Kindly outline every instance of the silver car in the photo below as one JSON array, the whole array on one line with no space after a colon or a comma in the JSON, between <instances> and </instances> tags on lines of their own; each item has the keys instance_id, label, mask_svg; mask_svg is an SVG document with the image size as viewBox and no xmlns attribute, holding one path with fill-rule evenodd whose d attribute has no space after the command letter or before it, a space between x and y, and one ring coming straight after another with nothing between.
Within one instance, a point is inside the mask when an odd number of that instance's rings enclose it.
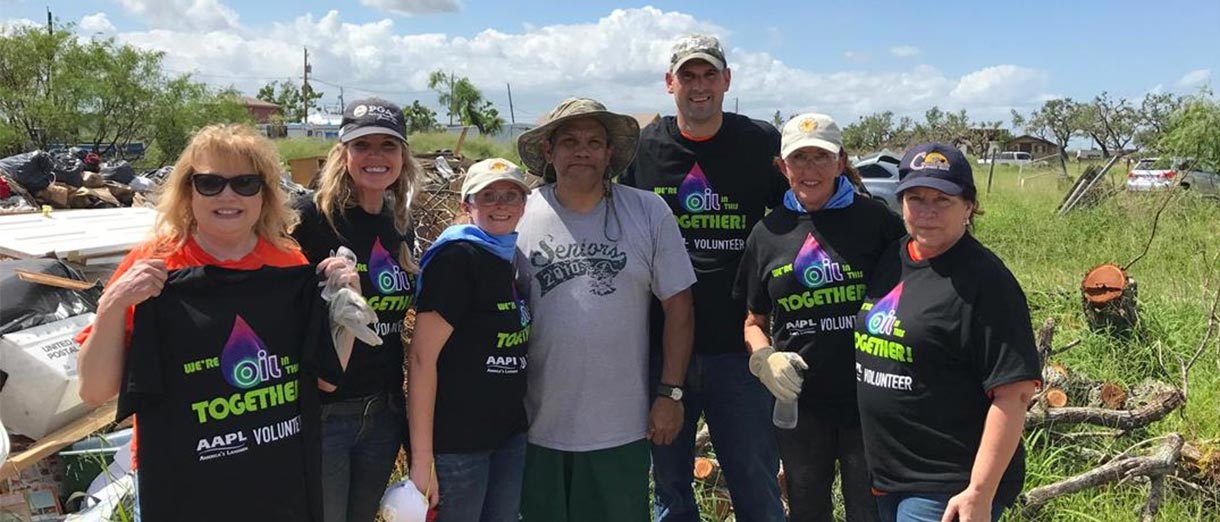
<instances>
[{"instance_id":1,"label":"silver car","mask_svg":"<svg viewBox=\"0 0 1220 522\"><path fill-rule=\"evenodd\" d=\"M859 173L871 197L882 202L895 213L901 213L901 204L898 199L895 189L899 180L899 159L885 152L864 156L854 161L853 165Z\"/></svg>"}]
</instances>

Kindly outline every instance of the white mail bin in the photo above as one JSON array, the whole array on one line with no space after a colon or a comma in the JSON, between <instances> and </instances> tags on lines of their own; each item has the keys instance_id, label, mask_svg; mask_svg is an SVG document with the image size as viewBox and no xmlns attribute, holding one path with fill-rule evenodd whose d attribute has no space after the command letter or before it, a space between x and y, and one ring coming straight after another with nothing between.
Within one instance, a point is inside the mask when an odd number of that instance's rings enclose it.
<instances>
[{"instance_id":1,"label":"white mail bin","mask_svg":"<svg viewBox=\"0 0 1220 522\"><path fill-rule=\"evenodd\" d=\"M89 313L0 336L0 369L8 374L8 380L0 394L0 417L8 431L37 439L85 415L89 410L79 397L79 380L77 370L77 355L80 349L73 337L92 321L95 314Z\"/></svg>"}]
</instances>

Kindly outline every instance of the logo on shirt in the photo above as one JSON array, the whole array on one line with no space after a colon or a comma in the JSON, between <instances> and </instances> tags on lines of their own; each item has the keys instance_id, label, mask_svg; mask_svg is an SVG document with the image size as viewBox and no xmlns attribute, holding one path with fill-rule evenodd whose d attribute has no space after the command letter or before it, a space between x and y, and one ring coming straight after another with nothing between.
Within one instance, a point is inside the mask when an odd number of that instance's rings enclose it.
<instances>
[{"instance_id":1,"label":"logo on shirt","mask_svg":"<svg viewBox=\"0 0 1220 522\"><path fill-rule=\"evenodd\" d=\"M720 196L714 191L698 163L696 162L681 183L678 190L679 201L682 208L688 212L697 213L713 210L721 210Z\"/></svg>"},{"instance_id":2,"label":"logo on shirt","mask_svg":"<svg viewBox=\"0 0 1220 522\"><path fill-rule=\"evenodd\" d=\"M240 315L237 315L229 338L225 344L220 359L222 372L226 381L236 388L249 389L270 380L281 378L283 373L276 355L269 355L264 343Z\"/></svg>"},{"instance_id":3,"label":"logo on shirt","mask_svg":"<svg viewBox=\"0 0 1220 522\"><path fill-rule=\"evenodd\" d=\"M379 293L383 295L400 293L409 290L411 286L408 273L402 270L391 255L381 244L380 238L376 238L369 255L369 277Z\"/></svg>"},{"instance_id":4,"label":"logo on shirt","mask_svg":"<svg viewBox=\"0 0 1220 522\"><path fill-rule=\"evenodd\" d=\"M900 282L880 300L876 302L866 316L866 328L871 335L888 335L898 337L903 337L904 333L899 327L902 323L897 319L896 312L902 294L904 282Z\"/></svg>"},{"instance_id":5,"label":"logo on shirt","mask_svg":"<svg viewBox=\"0 0 1220 522\"><path fill-rule=\"evenodd\" d=\"M539 281L540 295L544 296L559 285L582 276L588 276L590 280L590 294L601 296L608 295L616 291L614 280L627 265L627 254L621 251L616 244L582 241L578 243L560 244L549 234L546 239L539 240L535 249L530 250L530 264L540 269L534 276Z\"/></svg>"},{"instance_id":6,"label":"logo on shirt","mask_svg":"<svg viewBox=\"0 0 1220 522\"><path fill-rule=\"evenodd\" d=\"M844 281L845 277L840 264L833 261L820 245L816 238L810 232L803 245L798 252L793 262L794 271L801 283L808 288L818 288L830 283Z\"/></svg>"}]
</instances>

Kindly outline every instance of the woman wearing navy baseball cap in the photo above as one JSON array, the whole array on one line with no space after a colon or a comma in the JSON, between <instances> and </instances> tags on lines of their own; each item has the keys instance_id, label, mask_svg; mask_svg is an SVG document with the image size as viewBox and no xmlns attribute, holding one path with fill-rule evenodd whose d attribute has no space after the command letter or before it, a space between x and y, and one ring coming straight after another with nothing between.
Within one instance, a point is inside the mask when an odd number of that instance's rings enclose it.
<instances>
[{"instance_id":1,"label":"woman wearing navy baseball cap","mask_svg":"<svg viewBox=\"0 0 1220 522\"><path fill-rule=\"evenodd\" d=\"M970 234L971 220L980 213L971 167L959 150L947 144L925 144L910 149L901 161L899 191L907 234L888 250L877 267L864 304L855 321L857 395L868 461L881 518L886 521L995 521L1014 501L1024 485L1024 453L1021 442L1025 410L1040 380L1040 362L1036 352L1028 308L1023 291L1003 262Z\"/></svg>"}]
</instances>

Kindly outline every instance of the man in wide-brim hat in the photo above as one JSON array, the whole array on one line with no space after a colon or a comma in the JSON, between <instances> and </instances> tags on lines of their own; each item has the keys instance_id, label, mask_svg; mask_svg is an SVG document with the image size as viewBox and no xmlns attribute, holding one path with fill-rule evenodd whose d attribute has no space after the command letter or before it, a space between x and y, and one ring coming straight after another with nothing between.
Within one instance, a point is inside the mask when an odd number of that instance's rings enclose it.
<instances>
[{"instance_id":1,"label":"man in wide-brim hat","mask_svg":"<svg viewBox=\"0 0 1220 522\"><path fill-rule=\"evenodd\" d=\"M693 314L689 288L696 279L675 221L665 203L657 195L611 182L633 160L639 129L633 117L612 113L594 99L567 99L547 115L538 127L520 136L517 149L528 170L546 182L530 196L518 228L521 277L529 280L531 307L535 314L530 340L526 406L530 424L521 512L525 521L648 521L648 478L650 443L669 444L683 425L681 388L692 343ZM652 296L662 301L668 323L664 334L665 382L654 397L648 385L648 310Z\"/></svg>"}]
</instances>

